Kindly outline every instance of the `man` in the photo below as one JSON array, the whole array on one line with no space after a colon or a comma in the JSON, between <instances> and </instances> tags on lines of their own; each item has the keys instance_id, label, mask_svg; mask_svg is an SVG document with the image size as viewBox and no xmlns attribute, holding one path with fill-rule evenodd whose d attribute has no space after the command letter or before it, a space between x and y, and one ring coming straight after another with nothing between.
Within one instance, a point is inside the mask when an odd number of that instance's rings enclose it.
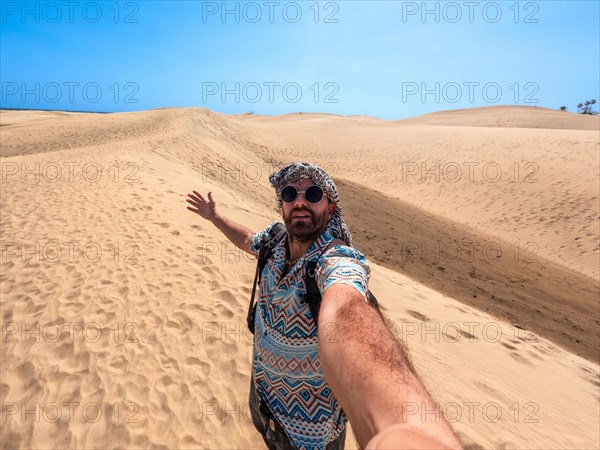
<instances>
[{"instance_id":1,"label":"man","mask_svg":"<svg viewBox=\"0 0 600 450\"><path fill-rule=\"evenodd\" d=\"M250 394L250 406L253 422L270 450L307 449L344 450L347 419L351 422L360 446L369 449L389 449L462 448L461 444L418 378L401 344L397 342L374 307L367 300L369 265L364 255L352 247L351 235L343 219L339 196L333 180L320 167L307 163L293 163L270 175L270 182L275 189L287 235L275 248L263 272L255 319L255 332ZM210 191L207 200L195 190L187 201L194 206L188 209L211 221L236 246L258 257L259 248L274 224L256 233L218 214ZM317 329L308 305L303 299L305 261L317 261L316 281L322 296ZM329 245L334 238L344 241L346 245ZM420 411L416 414L406 414L416 406Z\"/></svg>"}]
</instances>

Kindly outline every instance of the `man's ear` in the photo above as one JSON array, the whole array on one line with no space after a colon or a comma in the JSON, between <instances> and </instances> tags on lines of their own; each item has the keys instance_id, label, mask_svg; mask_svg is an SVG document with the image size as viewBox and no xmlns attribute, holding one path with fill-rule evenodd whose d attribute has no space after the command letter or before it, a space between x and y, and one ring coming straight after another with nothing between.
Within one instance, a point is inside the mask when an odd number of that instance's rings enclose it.
<instances>
[{"instance_id":1,"label":"man's ear","mask_svg":"<svg viewBox=\"0 0 600 450\"><path fill-rule=\"evenodd\" d=\"M336 204L334 203L330 203L329 205L329 209L330 215L333 215L335 212L336 208Z\"/></svg>"}]
</instances>

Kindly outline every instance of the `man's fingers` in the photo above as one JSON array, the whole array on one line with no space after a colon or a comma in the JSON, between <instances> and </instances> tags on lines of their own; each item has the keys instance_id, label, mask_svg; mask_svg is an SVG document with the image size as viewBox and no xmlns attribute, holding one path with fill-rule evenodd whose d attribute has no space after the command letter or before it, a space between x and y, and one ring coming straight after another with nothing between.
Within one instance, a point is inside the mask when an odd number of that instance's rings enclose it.
<instances>
[{"instance_id":1,"label":"man's fingers","mask_svg":"<svg viewBox=\"0 0 600 450\"><path fill-rule=\"evenodd\" d=\"M186 201L191 204L197 207L201 206L200 205L199 202L188 199Z\"/></svg>"},{"instance_id":2,"label":"man's fingers","mask_svg":"<svg viewBox=\"0 0 600 450\"><path fill-rule=\"evenodd\" d=\"M188 195L187 201L190 201L190 199L193 199L191 200L199 203L201 200L196 197L196 196L189 194Z\"/></svg>"},{"instance_id":3,"label":"man's fingers","mask_svg":"<svg viewBox=\"0 0 600 450\"><path fill-rule=\"evenodd\" d=\"M205 200L203 196L199 193L197 191L193 190L194 195L190 194L188 194L188 198L189 197L198 204L201 204L205 202L208 203L214 203L214 201L212 195L212 191L208 193L208 200Z\"/></svg>"},{"instance_id":4,"label":"man's fingers","mask_svg":"<svg viewBox=\"0 0 600 450\"><path fill-rule=\"evenodd\" d=\"M188 194L188 197L192 199L194 201L199 204L205 203L206 201L201 195L194 191L197 195Z\"/></svg>"},{"instance_id":5,"label":"man's fingers","mask_svg":"<svg viewBox=\"0 0 600 450\"><path fill-rule=\"evenodd\" d=\"M198 213L198 210L194 208L188 207L187 208L187 209L195 213Z\"/></svg>"}]
</instances>

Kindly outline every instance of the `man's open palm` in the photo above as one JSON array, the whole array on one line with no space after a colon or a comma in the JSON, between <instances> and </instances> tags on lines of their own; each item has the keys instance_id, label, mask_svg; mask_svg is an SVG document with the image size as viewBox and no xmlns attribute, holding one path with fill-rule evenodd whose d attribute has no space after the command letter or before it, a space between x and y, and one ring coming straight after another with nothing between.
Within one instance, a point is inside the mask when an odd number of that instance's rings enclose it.
<instances>
[{"instance_id":1,"label":"man's open palm","mask_svg":"<svg viewBox=\"0 0 600 450\"><path fill-rule=\"evenodd\" d=\"M199 215L205 219L211 221L214 219L216 212L216 205L212 197L212 192L208 192L208 200L205 200L203 196L197 192L193 190L193 194L188 194L187 202L195 207L187 207L187 209Z\"/></svg>"}]
</instances>

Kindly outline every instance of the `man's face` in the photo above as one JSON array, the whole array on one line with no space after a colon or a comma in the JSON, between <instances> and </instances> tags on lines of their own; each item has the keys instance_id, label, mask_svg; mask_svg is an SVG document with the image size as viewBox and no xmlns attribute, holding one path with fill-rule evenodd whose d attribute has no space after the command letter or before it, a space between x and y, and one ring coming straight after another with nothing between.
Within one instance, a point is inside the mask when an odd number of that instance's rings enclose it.
<instances>
[{"instance_id":1,"label":"man's face","mask_svg":"<svg viewBox=\"0 0 600 450\"><path fill-rule=\"evenodd\" d=\"M316 203L311 203L307 202L303 194L299 193L294 201L290 203L282 202L282 216L291 241L312 242L325 230L327 223L335 211L335 204L329 202L328 198L324 195L320 202ZM304 191L309 187L315 184L311 179L303 178L299 180L288 184L295 187L299 191ZM300 215L306 215L309 217L300 218L296 218Z\"/></svg>"}]
</instances>

